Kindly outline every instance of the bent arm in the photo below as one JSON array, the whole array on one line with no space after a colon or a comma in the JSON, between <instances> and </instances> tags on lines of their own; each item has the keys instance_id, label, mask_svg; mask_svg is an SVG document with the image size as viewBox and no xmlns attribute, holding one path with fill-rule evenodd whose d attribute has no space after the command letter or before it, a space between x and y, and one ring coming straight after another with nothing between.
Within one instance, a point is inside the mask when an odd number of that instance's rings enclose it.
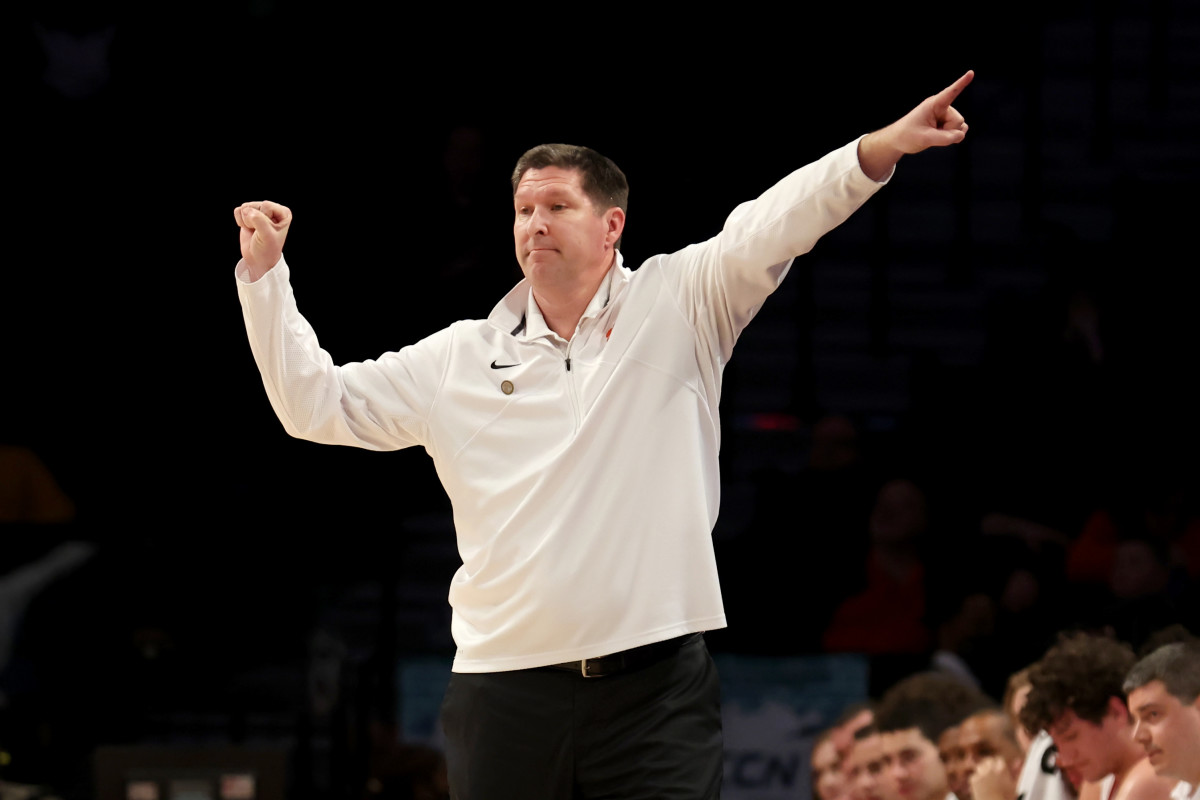
<instances>
[{"instance_id":1,"label":"bent arm","mask_svg":"<svg viewBox=\"0 0 1200 800\"><path fill-rule=\"evenodd\" d=\"M271 405L290 436L321 443L345 445L377 450L392 450L425 443L427 414L441 379L437 345L450 335L446 330L412 347L383 355L378 359L338 366L318 342L315 332L296 307L286 262L282 257L255 281L253 271L243 260L237 267L238 291L251 348Z\"/></svg>"}]
</instances>

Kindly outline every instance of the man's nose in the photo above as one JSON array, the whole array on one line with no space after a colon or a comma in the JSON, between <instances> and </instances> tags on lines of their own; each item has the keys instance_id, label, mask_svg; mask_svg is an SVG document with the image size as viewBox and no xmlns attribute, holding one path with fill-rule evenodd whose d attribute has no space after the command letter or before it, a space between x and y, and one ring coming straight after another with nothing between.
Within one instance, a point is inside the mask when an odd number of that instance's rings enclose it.
<instances>
[{"instance_id":1,"label":"man's nose","mask_svg":"<svg viewBox=\"0 0 1200 800\"><path fill-rule=\"evenodd\" d=\"M536 207L530 214L527 221L528 233L532 235L545 235L548 231L548 222L549 218L545 211Z\"/></svg>"},{"instance_id":2,"label":"man's nose","mask_svg":"<svg viewBox=\"0 0 1200 800\"><path fill-rule=\"evenodd\" d=\"M1149 733L1141 722L1142 721L1135 722L1135 725L1132 734L1134 741L1143 744L1147 743L1150 738Z\"/></svg>"}]
</instances>

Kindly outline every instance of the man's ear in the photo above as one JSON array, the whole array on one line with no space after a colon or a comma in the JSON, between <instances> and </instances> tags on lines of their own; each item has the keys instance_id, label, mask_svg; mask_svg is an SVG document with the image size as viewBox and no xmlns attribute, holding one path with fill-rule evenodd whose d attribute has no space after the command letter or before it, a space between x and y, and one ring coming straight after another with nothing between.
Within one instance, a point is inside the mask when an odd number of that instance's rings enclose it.
<instances>
[{"instance_id":1,"label":"man's ear","mask_svg":"<svg viewBox=\"0 0 1200 800\"><path fill-rule=\"evenodd\" d=\"M1116 720L1125 723L1131 721L1131 715L1125 701L1121 698L1112 695L1109 699L1106 715L1112 717Z\"/></svg>"},{"instance_id":2,"label":"man's ear","mask_svg":"<svg viewBox=\"0 0 1200 800\"><path fill-rule=\"evenodd\" d=\"M614 245L620 238L624 229L625 219L625 212L617 206L612 206L604 214L607 229L606 236L606 243L610 246Z\"/></svg>"}]
</instances>

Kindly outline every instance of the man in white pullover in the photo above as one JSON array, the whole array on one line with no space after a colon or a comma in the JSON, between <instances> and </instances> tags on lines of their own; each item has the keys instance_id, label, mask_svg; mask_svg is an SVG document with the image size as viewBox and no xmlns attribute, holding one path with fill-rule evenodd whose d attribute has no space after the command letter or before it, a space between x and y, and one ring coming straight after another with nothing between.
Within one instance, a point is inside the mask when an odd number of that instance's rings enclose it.
<instances>
[{"instance_id":1,"label":"man in white pullover","mask_svg":"<svg viewBox=\"0 0 1200 800\"><path fill-rule=\"evenodd\" d=\"M484 320L459 322L411 346L366 362L335 366L296 307L282 251L292 212L270 201L247 203L236 209L243 258L235 271L250 343L273 407L290 434L315 441L384 450L419 445L427 450L452 503L462 565L451 582L452 632L458 649L442 713L452 794L462 799L610 797L718 797L722 764L718 680L700 633L726 625L710 537L718 509L719 402L722 370L740 333L800 254L844 220L887 180L902 155L960 142L968 127L951 103L974 76L970 72L899 120L791 174L757 199L736 208L717 237L649 260L634 272L625 267L617 247L625 224L627 185L615 163L586 148L547 144L525 153L513 174L515 251L525 277Z\"/></svg>"}]
</instances>

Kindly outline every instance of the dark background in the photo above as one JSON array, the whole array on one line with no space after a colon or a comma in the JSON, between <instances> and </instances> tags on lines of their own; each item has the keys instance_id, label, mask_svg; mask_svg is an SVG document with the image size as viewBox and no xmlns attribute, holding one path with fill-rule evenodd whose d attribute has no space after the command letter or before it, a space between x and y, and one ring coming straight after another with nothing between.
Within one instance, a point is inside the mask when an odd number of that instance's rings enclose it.
<instances>
[{"instance_id":1,"label":"dark background","mask_svg":"<svg viewBox=\"0 0 1200 800\"><path fill-rule=\"evenodd\" d=\"M358 719L391 719L387 666L398 654L451 652L444 596L454 557L443 495L423 452L371 453L291 441L273 417L244 337L232 272L239 253L232 208L247 199L275 199L295 211L287 249L300 305L337 361L376 357L463 317L482 317L518 276L510 248L508 171L524 149L547 140L589 144L621 164L633 189L624 251L628 265L715 234L729 210L793 168L899 116L970 68L977 77L957 104L972 128L963 146L903 160L891 186L804 259L752 328L726 376L725 509L717 534L732 630L713 647L750 652L818 652L823 618L803 603L843 595L856 585L861 552L825 546L803 528L803 509L760 499L802 474L813 424L826 412L853 418L872 480L920 475L938 525L931 565L977 538L981 516L1001 509L1076 536L1089 511L1160 477L1195 498L1195 181L1200 174L1200 10L1191 2L1007 4L994 9L927 6L889 12L807 8L640 11L604 7L577 19L552 8L418 9L260 1L186 6L44 2L5 12L8 260L0 278L1 442L32 448L77 505L74 523L0 527L7 570L71 538L97 543L96 559L32 606L21 645L30 662L28 719L50 718L60 733L22 752L59 752L57 769L94 743L171 738L191 710L220 711L217 728L245 737L247 713L276 714L262 725L295 732L318 629L342 643ZM1090 365L1062 342L1062 304L1080 286L1101 306L1106 357ZM902 388L877 395L870 380L822 368L823 324L851 331L857 363L892 365ZM862 278L856 315L840 319L827 290L843 264ZM974 304L904 306L904 274ZM445 177L448 141L475 157L461 185ZM981 565L967 559L950 570L964 584ZM63 718L87 720L68 735Z\"/></svg>"}]
</instances>

